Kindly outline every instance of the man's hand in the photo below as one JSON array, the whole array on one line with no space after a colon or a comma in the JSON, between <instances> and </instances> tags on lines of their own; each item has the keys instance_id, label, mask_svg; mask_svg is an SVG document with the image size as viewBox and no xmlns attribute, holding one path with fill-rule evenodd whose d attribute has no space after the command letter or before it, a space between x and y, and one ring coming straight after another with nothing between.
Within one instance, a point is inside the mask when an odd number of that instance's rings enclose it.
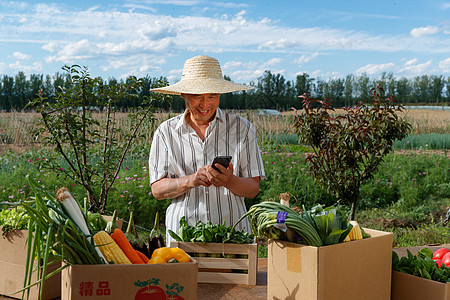
<instances>
[{"instance_id":1,"label":"man's hand","mask_svg":"<svg viewBox=\"0 0 450 300\"><path fill-rule=\"evenodd\" d=\"M231 162L228 167L229 168L226 168L220 164L216 162L215 166L219 169L221 173L220 173L212 168L212 166L207 166L207 175L209 182L213 185L217 187L226 186L232 181L234 175L233 174L233 166Z\"/></svg>"},{"instance_id":2,"label":"man's hand","mask_svg":"<svg viewBox=\"0 0 450 300\"><path fill-rule=\"evenodd\" d=\"M201 168L197 170L197 172L193 174L193 186L196 187L202 185L206 187L209 187L211 184L211 182L208 175L208 171L211 167L208 165L204 166L201 167Z\"/></svg>"},{"instance_id":3,"label":"man's hand","mask_svg":"<svg viewBox=\"0 0 450 300\"><path fill-rule=\"evenodd\" d=\"M208 179L211 184L217 187L223 186L229 190L236 195L243 197L254 198L258 194L259 190L259 177L238 177L233 174L233 166L231 162L227 168L226 168L219 164L216 164L216 167L223 173L219 173L210 166L208 166L207 173Z\"/></svg>"},{"instance_id":4,"label":"man's hand","mask_svg":"<svg viewBox=\"0 0 450 300\"><path fill-rule=\"evenodd\" d=\"M172 199L177 197L189 191L190 189L195 188L201 185L208 187L212 184L211 183L208 178L207 171L209 166L202 166L196 173L178 178L163 178L153 183L151 186L152 193L156 199Z\"/></svg>"}]
</instances>

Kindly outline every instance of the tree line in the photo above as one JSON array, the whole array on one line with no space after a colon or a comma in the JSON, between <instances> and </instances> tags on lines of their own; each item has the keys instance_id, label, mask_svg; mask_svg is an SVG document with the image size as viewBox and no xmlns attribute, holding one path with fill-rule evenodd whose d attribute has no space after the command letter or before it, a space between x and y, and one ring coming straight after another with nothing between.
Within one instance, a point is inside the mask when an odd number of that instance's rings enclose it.
<instances>
[{"instance_id":1,"label":"tree line","mask_svg":"<svg viewBox=\"0 0 450 300\"><path fill-rule=\"evenodd\" d=\"M256 82L248 83L255 88L250 91L222 95L220 108L245 110L250 109L276 109L281 111L288 110L292 107L299 109L302 103L298 96L306 93L317 99L332 99L334 107L350 106L369 98L371 90L379 86L384 92L385 97L392 95L396 101L403 104L422 105L448 105L450 101L450 77L445 78L441 75L423 75L410 78L403 77L398 79L391 73L384 73L379 77L370 77L366 74L358 75L348 75L344 78L334 78L324 79L312 77L306 73L299 75L293 80L288 80L281 74L275 74L267 70ZM22 70L14 76L2 75L0 82L0 111L22 110L40 93L50 101L55 101L58 88L68 88L67 75L59 72L53 75L31 74L28 78ZM145 84L139 94L145 96L151 94L150 89L160 81L168 82L165 77L152 77L148 75L142 78ZM160 108L178 111L184 110L184 100L175 95L170 103L162 103ZM122 109L128 109L139 106L139 99L132 102L125 100L117 105ZM112 77L105 80L101 79L105 85L113 85L119 83L126 83L132 77L118 80ZM227 76L223 76L227 81L232 79Z\"/></svg>"}]
</instances>

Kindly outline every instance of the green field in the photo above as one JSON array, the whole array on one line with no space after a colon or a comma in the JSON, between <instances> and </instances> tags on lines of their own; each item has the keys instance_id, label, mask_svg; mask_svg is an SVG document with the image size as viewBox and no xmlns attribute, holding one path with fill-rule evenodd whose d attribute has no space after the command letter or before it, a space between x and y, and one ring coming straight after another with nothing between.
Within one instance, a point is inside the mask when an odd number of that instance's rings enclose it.
<instances>
[{"instance_id":1,"label":"green field","mask_svg":"<svg viewBox=\"0 0 450 300\"><path fill-rule=\"evenodd\" d=\"M359 204L356 218L363 226L394 232L394 246L409 246L442 243L450 243L449 227L442 224L450 204L450 166L447 149L443 149L425 152L421 148L411 150L400 150L387 156L372 180L364 185L361 190L363 199ZM261 182L260 192L254 200L247 199L248 206L267 199L278 200L279 194L287 192L290 196L290 204L294 206L310 208L315 204L334 205L338 201L316 185L309 175L304 159L307 149L299 145L270 142L261 145L262 153L267 179ZM135 222L139 227L144 235L152 225L157 210L163 219L169 200L157 201L151 194L148 180L147 159L148 147L137 147L128 156L113 190L108 198L107 212L118 209L120 218L128 219L128 207L135 212ZM48 150L27 150L22 153L10 152L3 153L0 157L0 202L13 202L26 199L32 195L26 181L26 174L39 181L42 187L52 191L64 186L68 187L81 204L85 196L84 189L61 177L57 177L55 173L40 170L40 164L48 155ZM349 206L343 203L341 208L348 212Z\"/></svg>"}]
</instances>

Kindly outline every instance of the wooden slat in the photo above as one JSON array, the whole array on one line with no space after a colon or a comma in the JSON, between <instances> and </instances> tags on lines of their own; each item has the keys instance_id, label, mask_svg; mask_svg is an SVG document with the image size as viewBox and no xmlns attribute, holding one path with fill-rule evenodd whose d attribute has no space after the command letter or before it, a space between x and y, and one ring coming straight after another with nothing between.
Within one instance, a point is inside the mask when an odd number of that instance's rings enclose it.
<instances>
[{"instance_id":1,"label":"wooden slat","mask_svg":"<svg viewBox=\"0 0 450 300\"><path fill-rule=\"evenodd\" d=\"M247 284L248 280L247 278L248 276L247 274L229 273L219 273L203 272L199 272L198 275L198 282L207 283L214 283L235 284Z\"/></svg>"},{"instance_id":2,"label":"wooden slat","mask_svg":"<svg viewBox=\"0 0 450 300\"><path fill-rule=\"evenodd\" d=\"M236 259L218 258L198 257L193 258L199 262L199 268L211 268L232 269L242 269L247 270L249 267L249 263L248 259Z\"/></svg>"},{"instance_id":3,"label":"wooden slat","mask_svg":"<svg viewBox=\"0 0 450 300\"><path fill-rule=\"evenodd\" d=\"M182 243L176 242L171 243L171 247L177 247L181 248L187 252L213 253L236 254L247 254L252 245L258 246L256 243L252 244L244 244L210 243L190 243L184 242Z\"/></svg>"},{"instance_id":4,"label":"wooden slat","mask_svg":"<svg viewBox=\"0 0 450 300\"><path fill-rule=\"evenodd\" d=\"M258 246L257 242L250 244L197 243L179 242L172 242L170 247L179 247L188 253L192 254L193 258L199 262L198 282L203 283L216 283L239 284L256 285L257 265ZM246 255L248 258L222 258L212 257L194 256L195 253L200 253L209 254L214 253L225 254L237 254ZM247 273L233 273L233 270L247 270Z\"/></svg>"},{"instance_id":5,"label":"wooden slat","mask_svg":"<svg viewBox=\"0 0 450 300\"><path fill-rule=\"evenodd\" d=\"M248 269L248 277L247 275L248 280L247 284L250 285L256 285L257 270L258 250L257 245L256 243L256 247L250 247L249 252L248 260L249 264Z\"/></svg>"}]
</instances>

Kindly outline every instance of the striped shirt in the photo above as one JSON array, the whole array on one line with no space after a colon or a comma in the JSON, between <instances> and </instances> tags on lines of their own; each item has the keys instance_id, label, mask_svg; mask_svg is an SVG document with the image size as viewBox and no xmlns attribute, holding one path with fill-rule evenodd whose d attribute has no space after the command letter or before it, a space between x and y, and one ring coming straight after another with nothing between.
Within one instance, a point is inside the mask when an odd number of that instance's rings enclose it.
<instances>
[{"instance_id":1,"label":"striped shirt","mask_svg":"<svg viewBox=\"0 0 450 300\"><path fill-rule=\"evenodd\" d=\"M218 108L214 118L210 123L205 133L204 142L185 120L186 112L163 122L155 132L151 147L149 161L149 169L150 185L161 178L178 178L193 174L202 166L211 164L215 156L231 155L234 169L234 175L241 177L258 177L264 180L265 174L262 159L257 142L255 129L249 121L241 117L225 112ZM215 224L221 224L225 222L226 226L231 226L243 215L247 212L245 205L245 198L234 194L224 187L216 187L212 185L210 187L200 186L189 191L173 199L166 212L166 235L167 245L170 245L171 238L168 233L169 229L178 232L180 218L184 215L189 225L194 226L199 220L205 223L209 220ZM251 233L249 222L246 218L236 226L237 231L244 229Z\"/></svg>"}]
</instances>

